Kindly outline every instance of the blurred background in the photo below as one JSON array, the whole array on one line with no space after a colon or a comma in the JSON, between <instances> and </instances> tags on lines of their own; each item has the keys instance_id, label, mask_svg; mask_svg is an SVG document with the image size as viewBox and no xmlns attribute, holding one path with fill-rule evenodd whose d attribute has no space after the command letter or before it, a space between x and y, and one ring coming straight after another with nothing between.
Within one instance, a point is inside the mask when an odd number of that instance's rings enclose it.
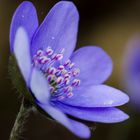
<instances>
[{"instance_id":1,"label":"blurred background","mask_svg":"<svg viewBox=\"0 0 140 140\"><path fill-rule=\"evenodd\" d=\"M79 31L78 35L77 48L86 45L93 45L100 46L112 57L114 64L114 69L112 74L110 78L106 83L124 91L122 80L122 61L124 53L126 49L126 45L133 35L140 33L140 0L77 0L73 0L79 11L80 16ZM8 140L10 132L16 117L18 111L20 106L20 100L17 93L16 93L11 84L11 82L8 76L8 61L10 53L9 50L9 28L12 16L14 12L17 7L23 0L0 0L0 135L1 133L0 140ZM114 124L97 124L97 128L92 134L91 140L138 140L140 136L139 129L140 131L140 111L137 110L129 104L121 108L130 115L130 119L122 123ZM32 113L29 118L27 123L24 135L24 140L80 140L65 129L65 128L46 119L39 114ZM35 5L37 9L40 22L43 20L49 10L58 0L29 0Z\"/></svg>"}]
</instances>

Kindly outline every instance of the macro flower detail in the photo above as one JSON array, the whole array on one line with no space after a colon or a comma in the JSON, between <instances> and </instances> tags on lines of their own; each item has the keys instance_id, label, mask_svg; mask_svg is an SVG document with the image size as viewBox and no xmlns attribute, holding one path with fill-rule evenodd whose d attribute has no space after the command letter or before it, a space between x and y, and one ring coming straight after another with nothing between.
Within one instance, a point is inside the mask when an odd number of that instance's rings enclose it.
<instances>
[{"instance_id":1,"label":"macro flower detail","mask_svg":"<svg viewBox=\"0 0 140 140\"><path fill-rule=\"evenodd\" d=\"M64 49L62 49L59 53L55 54L53 49L49 46L50 47L47 47L45 51L41 50L38 50L36 54L33 56L32 65L37 68L43 73L47 80L49 85L50 93L52 97L50 98L53 100L62 100L66 98L69 98L73 96L73 88L75 88L79 86L80 84L80 79L76 79L76 78L80 73L80 69L76 68L75 69L74 63L70 62L72 61L68 59L65 63L61 64L60 62L63 58ZM56 65L57 62L57 67Z\"/></svg>"},{"instance_id":2,"label":"macro flower detail","mask_svg":"<svg viewBox=\"0 0 140 140\"><path fill-rule=\"evenodd\" d=\"M88 127L79 120L83 120L93 122L114 123L123 121L128 119L128 115L114 107L122 105L128 102L129 98L128 96L119 90L103 84L103 83L110 75L112 71L112 63L111 59L104 50L95 46L86 46L74 51L76 44L79 16L76 8L72 2L64 1L58 2L50 11L40 26L38 22L36 11L32 3L25 1L17 9L12 20L10 34L10 40L11 52L15 57L19 68L29 90L35 99L35 103L40 107L54 119L63 125L73 133L82 138L90 138L90 131Z\"/></svg>"}]
</instances>

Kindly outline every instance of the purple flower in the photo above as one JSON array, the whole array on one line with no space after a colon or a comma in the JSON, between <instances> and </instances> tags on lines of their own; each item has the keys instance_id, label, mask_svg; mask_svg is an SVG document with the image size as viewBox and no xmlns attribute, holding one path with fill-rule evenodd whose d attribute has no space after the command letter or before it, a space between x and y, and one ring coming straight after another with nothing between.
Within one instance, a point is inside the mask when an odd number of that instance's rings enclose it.
<instances>
[{"instance_id":1,"label":"purple flower","mask_svg":"<svg viewBox=\"0 0 140 140\"><path fill-rule=\"evenodd\" d=\"M125 85L126 89L128 92L131 98L131 103L136 109L140 109L140 37L138 36L134 36L128 43L126 52L125 57L123 68L124 68L123 71Z\"/></svg>"},{"instance_id":2,"label":"purple flower","mask_svg":"<svg viewBox=\"0 0 140 140\"><path fill-rule=\"evenodd\" d=\"M83 47L74 52L76 41L79 16L76 8L72 2L65 1L61 1L54 6L40 26L38 28L38 21L35 9L31 2L23 2L17 9L13 17L11 25L10 41L11 47L11 53L15 55L19 67L27 86L30 90L35 98L36 103L54 119L63 125L76 135L82 138L86 138L90 137L90 131L88 127L82 123L68 117L69 116L83 120L95 122L112 123L120 122L125 120L129 117L120 110L114 107L125 104L129 100L128 96L121 91L103 84L102 83L108 78L112 71L112 62L110 58L101 48L94 46L89 46Z\"/></svg>"}]
</instances>

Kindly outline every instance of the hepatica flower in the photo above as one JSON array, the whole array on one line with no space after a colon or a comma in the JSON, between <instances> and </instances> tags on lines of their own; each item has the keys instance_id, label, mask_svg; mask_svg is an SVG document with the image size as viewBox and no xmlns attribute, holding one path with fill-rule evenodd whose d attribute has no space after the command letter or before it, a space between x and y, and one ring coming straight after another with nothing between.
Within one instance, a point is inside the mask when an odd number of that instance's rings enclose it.
<instances>
[{"instance_id":1,"label":"hepatica flower","mask_svg":"<svg viewBox=\"0 0 140 140\"><path fill-rule=\"evenodd\" d=\"M123 68L124 68L123 71L125 72L123 72L125 83L126 90L127 90L131 98L131 103L136 109L140 109L140 37L138 36L134 36L128 43L126 50L125 58Z\"/></svg>"},{"instance_id":2,"label":"hepatica flower","mask_svg":"<svg viewBox=\"0 0 140 140\"><path fill-rule=\"evenodd\" d=\"M112 69L112 62L110 58L101 48L94 46L86 46L74 51L76 42L79 16L76 8L72 2L64 1L58 2L50 11L40 26L38 26L38 21L35 8L32 3L25 1L17 9L12 19L10 37L11 52L15 57L19 68L28 88L35 99L35 103L55 120L64 126L76 135L82 138L90 138L90 129L85 125L79 121L82 120L93 122L112 123L120 122L128 119L128 115L115 107L125 104L129 100L128 96L119 90L103 84L103 82L110 76Z\"/></svg>"}]
</instances>

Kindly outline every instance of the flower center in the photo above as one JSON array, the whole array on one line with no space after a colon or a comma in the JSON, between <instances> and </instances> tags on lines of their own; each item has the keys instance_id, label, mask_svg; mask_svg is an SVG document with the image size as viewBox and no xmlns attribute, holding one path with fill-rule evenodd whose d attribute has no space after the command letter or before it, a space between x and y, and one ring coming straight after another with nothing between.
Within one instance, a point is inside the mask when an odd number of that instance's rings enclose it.
<instances>
[{"instance_id":1,"label":"flower center","mask_svg":"<svg viewBox=\"0 0 140 140\"><path fill-rule=\"evenodd\" d=\"M73 89L80 85L80 80L76 78L79 74L80 73L80 69L76 68L74 63L69 60L62 64L61 60L63 59L64 51L64 49L62 49L58 54L54 53L54 51L51 47L47 47L46 50L38 50L34 56L33 55L32 63L33 67L37 67L38 69L42 71L48 82L49 83L51 96L55 99L63 100L63 99L72 97L73 95Z\"/></svg>"}]
</instances>

